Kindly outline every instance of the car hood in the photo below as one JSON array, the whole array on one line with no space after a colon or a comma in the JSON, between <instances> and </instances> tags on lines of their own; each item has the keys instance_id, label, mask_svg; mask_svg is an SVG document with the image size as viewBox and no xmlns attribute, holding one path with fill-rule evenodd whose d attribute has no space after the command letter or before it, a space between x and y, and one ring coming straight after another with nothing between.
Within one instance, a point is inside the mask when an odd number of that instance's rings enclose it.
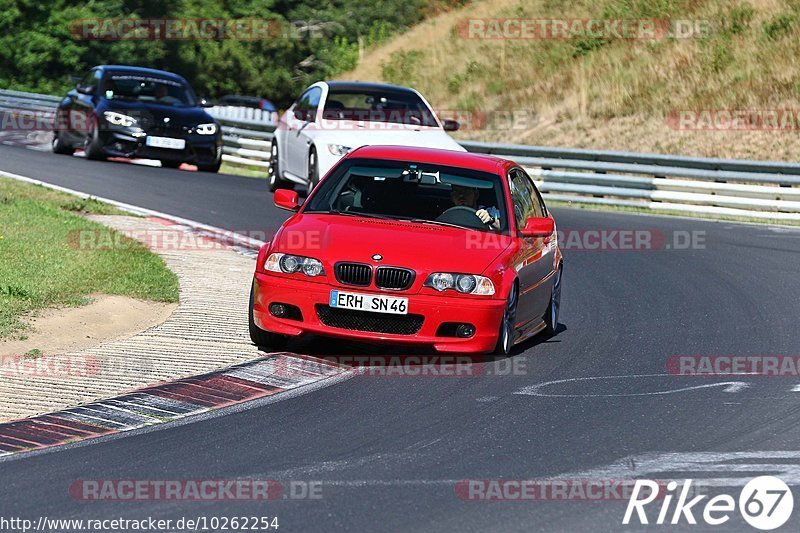
<instances>
[{"instance_id":1,"label":"car hood","mask_svg":"<svg viewBox=\"0 0 800 533\"><path fill-rule=\"evenodd\" d=\"M507 236L459 228L409 222L323 214L298 214L287 222L276 236L272 247L273 251L317 258L321 260L327 270L339 261L350 261L378 265L407 267L416 270L418 275L438 271L443 271L479 274L484 272L498 255L511 245L512 239ZM377 263L372 257L378 253L384 258Z\"/></svg>"},{"instance_id":2,"label":"car hood","mask_svg":"<svg viewBox=\"0 0 800 533\"><path fill-rule=\"evenodd\" d=\"M343 145L353 149L368 145L396 145L422 147L462 151L467 151L451 137L442 128L426 127L415 128L410 126L396 125L389 125L384 129L375 124L363 123L364 127L355 122L337 121L342 123L332 130L317 130L310 134L318 144L322 143Z\"/></svg>"},{"instance_id":3,"label":"car hood","mask_svg":"<svg viewBox=\"0 0 800 533\"><path fill-rule=\"evenodd\" d=\"M191 127L201 124L214 122L213 118L201 107L178 107L136 102L114 101L109 101L102 111L114 111L132 116L145 125L150 124L163 124L165 117L169 119L170 126L186 126Z\"/></svg>"}]
</instances>

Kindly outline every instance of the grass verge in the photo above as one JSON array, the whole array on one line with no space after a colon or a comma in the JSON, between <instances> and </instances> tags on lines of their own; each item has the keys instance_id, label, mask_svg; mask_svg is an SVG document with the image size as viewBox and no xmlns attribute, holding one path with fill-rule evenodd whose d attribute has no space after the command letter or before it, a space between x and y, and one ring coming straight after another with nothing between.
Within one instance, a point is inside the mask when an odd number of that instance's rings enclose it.
<instances>
[{"instance_id":1,"label":"grass verge","mask_svg":"<svg viewBox=\"0 0 800 533\"><path fill-rule=\"evenodd\" d=\"M434 17L379 46L368 49L352 72L342 75L343 79L397 83L416 88L446 117L460 118L463 124L456 138L516 143L735 158L794 161L797 157L798 99L800 92L800 2L793 0L727 0L723 2L684 0L483 0L470 3L462 9ZM532 21L621 20L668 20L674 36L628 39L612 34L594 36L575 31L570 38L486 38L468 38L467 23L498 19ZM762 124L758 114L785 117L776 125ZM682 122L676 119L685 113L714 119ZM692 26L691 35L676 32L680 20ZM731 112L742 113L742 120L717 120Z\"/></svg>"},{"instance_id":2,"label":"grass verge","mask_svg":"<svg viewBox=\"0 0 800 533\"><path fill-rule=\"evenodd\" d=\"M242 176L263 179L267 179L267 170L259 167L250 167L238 165L233 165L224 161L219 171L220 174L226 174Z\"/></svg>"},{"instance_id":3,"label":"grass verge","mask_svg":"<svg viewBox=\"0 0 800 533\"><path fill-rule=\"evenodd\" d=\"M93 199L85 200L40 186L27 184L0 177L0 339L20 335L25 328L20 316L48 307L77 306L89 303L88 294L99 293L120 295L155 301L173 302L178 300L179 287L177 277L166 266L162 259L138 242L123 236L117 236L125 246L109 249L79 249L74 238L81 231L112 231L102 225L84 218L80 214L128 214Z\"/></svg>"}]
</instances>

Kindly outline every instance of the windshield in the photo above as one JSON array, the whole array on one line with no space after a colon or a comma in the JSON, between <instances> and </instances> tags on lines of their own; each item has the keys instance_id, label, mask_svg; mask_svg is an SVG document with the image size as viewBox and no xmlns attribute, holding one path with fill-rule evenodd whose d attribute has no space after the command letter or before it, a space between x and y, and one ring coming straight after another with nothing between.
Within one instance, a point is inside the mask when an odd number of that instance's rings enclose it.
<instances>
[{"instance_id":1,"label":"windshield","mask_svg":"<svg viewBox=\"0 0 800 533\"><path fill-rule=\"evenodd\" d=\"M396 90L362 90L356 91L331 89L328 94L323 112L323 118L330 120L346 120L391 123L434 127L438 126L433 113L421 98L415 92Z\"/></svg>"},{"instance_id":2,"label":"windshield","mask_svg":"<svg viewBox=\"0 0 800 533\"><path fill-rule=\"evenodd\" d=\"M499 175L460 168L423 163L354 158L343 162L330 177L323 181L317 192L309 201L303 213L324 213L385 218L454 226L484 231L507 232L508 225L502 186Z\"/></svg>"},{"instance_id":3,"label":"windshield","mask_svg":"<svg viewBox=\"0 0 800 533\"><path fill-rule=\"evenodd\" d=\"M196 107L196 101L192 92L188 85L179 81L152 76L124 73L113 73L106 77L103 84L102 94L109 100L135 101L163 105L183 107Z\"/></svg>"}]
</instances>

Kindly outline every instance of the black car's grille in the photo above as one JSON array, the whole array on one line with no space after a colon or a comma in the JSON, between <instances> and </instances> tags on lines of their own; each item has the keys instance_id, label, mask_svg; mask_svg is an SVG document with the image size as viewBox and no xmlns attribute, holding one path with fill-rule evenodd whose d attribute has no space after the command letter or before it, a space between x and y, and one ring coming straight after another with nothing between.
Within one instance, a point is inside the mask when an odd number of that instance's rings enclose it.
<instances>
[{"instance_id":1,"label":"black car's grille","mask_svg":"<svg viewBox=\"0 0 800 533\"><path fill-rule=\"evenodd\" d=\"M319 319L326 326L343 329L370 332L403 335L412 335L418 332L422 326L424 319L423 315L410 314L402 315L383 313L375 313L363 311L333 308L327 305L317 305L316 308Z\"/></svg>"},{"instance_id":2,"label":"black car's grille","mask_svg":"<svg viewBox=\"0 0 800 533\"><path fill-rule=\"evenodd\" d=\"M144 130L150 135L166 136L174 138L186 138L186 133L188 133L181 128L163 126L158 124L154 124L154 125Z\"/></svg>"},{"instance_id":3,"label":"black car's grille","mask_svg":"<svg viewBox=\"0 0 800 533\"><path fill-rule=\"evenodd\" d=\"M342 262L335 265L334 269L337 280L343 284L359 286L368 286L371 281L371 266L357 263L348 263Z\"/></svg>"},{"instance_id":4,"label":"black car's grille","mask_svg":"<svg viewBox=\"0 0 800 533\"><path fill-rule=\"evenodd\" d=\"M403 290L408 289L412 284L415 277L415 273L408 269L392 267L378 267L376 271L376 287L387 289Z\"/></svg>"},{"instance_id":5,"label":"black car's grille","mask_svg":"<svg viewBox=\"0 0 800 533\"><path fill-rule=\"evenodd\" d=\"M185 138L187 133L188 128L178 125L173 122L165 122L163 120L158 120L154 117L145 115L139 118L139 124L144 131L149 135L167 136L177 138Z\"/></svg>"}]
</instances>

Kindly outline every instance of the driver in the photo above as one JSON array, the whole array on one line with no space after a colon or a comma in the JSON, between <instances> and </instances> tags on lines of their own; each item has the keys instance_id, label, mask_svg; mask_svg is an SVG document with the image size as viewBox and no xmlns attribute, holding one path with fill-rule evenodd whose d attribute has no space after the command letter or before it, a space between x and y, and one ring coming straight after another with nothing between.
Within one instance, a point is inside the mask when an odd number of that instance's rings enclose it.
<instances>
[{"instance_id":1,"label":"driver","mask_svg":"<svg viewBox=\"0 0 800 533\"><path fill-rule=\"evenodd\" d=\"M178 99L170 95L168 87L164 84L157 84L154 89L154 96L157 102L162 103L166 103L173 104L180 103Z\"/></svg>"},{"instance_id":2,"label":"driver","mask_svg":"<svg viewBox=\"0 0 800 533\"><path fill-rule=\"evenodd\" d=\"M463 206L472 208L476 210L475 214L481 221L494 229L499 229L500 225L500 211L494 206L488 207L478 205L479 192L476 188L458 185L451 185L451 199L455 206Z\"/></svg>"}]
</instances>

